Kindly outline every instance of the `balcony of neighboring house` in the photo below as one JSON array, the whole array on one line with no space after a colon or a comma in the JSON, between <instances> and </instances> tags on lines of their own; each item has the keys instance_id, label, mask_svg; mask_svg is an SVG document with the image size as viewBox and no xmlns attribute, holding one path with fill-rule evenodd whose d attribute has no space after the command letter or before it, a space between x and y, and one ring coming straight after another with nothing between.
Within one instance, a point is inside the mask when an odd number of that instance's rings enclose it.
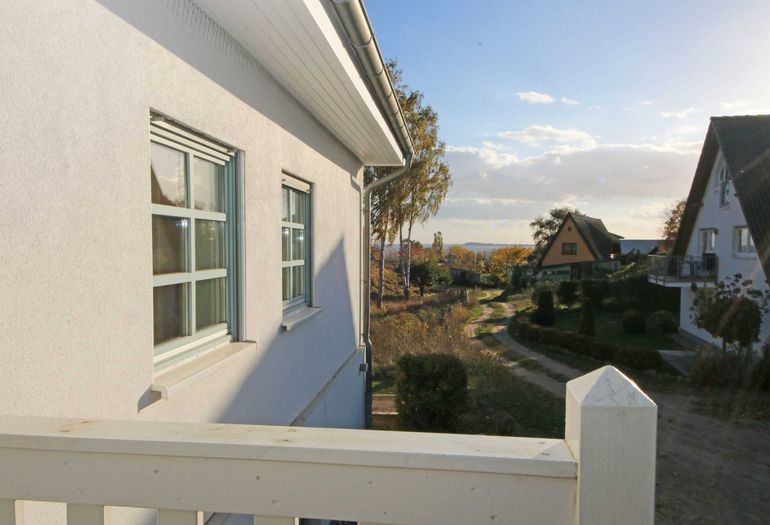
<instances>
[{"instance_id":1,"label":"balcony of neighboring house","mask_svg":"<svg viewBox=\"0 0 770 525\"><path fill-rule=\"evenodd\" d=\"M684 287L689 286L693 283L704 285L714 284L718 277L718 259L716 254L707 253L699 256L661 255L648 255L649 268L648 273L648 282L669 287Z\"/></svg>"},{"instance_id":2,"label":"balcony of neighboring house","mask_svg":"<svg viewBox=\"0 0 770 525\"><path fill-rule=\"evenodd\" d=\"M103 525L111 523L115 506L157 509L158 525L200 525L204 517L215 512L213 522L221 523L230 512L234 522L261 525L295 525L300 517L357 522L361 524L442 525L522 524L535 525L652 525L654 517L655 459L657 407L638 387L615 368L607 366L567 383L565 439L551 439L241 425L41 418L0 415L0 524L21 525L27 506L39 501L65 503L68 524Z\"/></svg>"}]
</instances>

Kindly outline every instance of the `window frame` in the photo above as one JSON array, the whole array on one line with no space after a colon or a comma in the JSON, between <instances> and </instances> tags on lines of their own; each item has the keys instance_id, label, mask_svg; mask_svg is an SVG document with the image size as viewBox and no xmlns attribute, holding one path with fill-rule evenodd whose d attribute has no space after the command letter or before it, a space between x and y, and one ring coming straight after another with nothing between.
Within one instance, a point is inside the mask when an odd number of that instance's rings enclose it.
<instances>
[{"instance_id":1,"label":"window frame","mask_svg":"<svg viewBox=\"0 0 770 525\"><path fill-rule=\"evenodd\" d=\"M743 225L741 226L735 226L733 230L734 237L733 238L733 252L736 257L756 257L756 247L748 227L749 226ZM745 231L747 235L747 239L746 250L741 250L742 245L741 238L741 231Z\"/></svg>"},{"instance_id":2,"label":"window frame","mask_svg":"<svg viewBox=\"0 0 770 525\"><path fill-rule=\"evenodd\" d=\"M282 311L286 313L300 308L313 306L313 284L312 280L313 240L313 199L314 189L312 184L284 171L281 180L281 286ZM284 294L283 283L284 285L283 272L284 268L293 268L297 266L304 266L303 276L304 280L304 293L288 299L283 299ZM288 213L290 219L292 213L290 196L292 191L305 195L304 223L297 223L283 220L284 189L289 190ZM302 230L304 234L304 259L291 259L291 252L295 248L291 238L293 230ZM288 261L283 259L283 232L284 228L289 228L289 239L288 244L290 253ZM293 286L293 275L289 279L290 286Z\"/></svg>"},{"instance_id":3,"label":"window frame","mask_svg":"<svg viewBox=\"0 0 770 525\"><path fill-rule=\"evenodd\" d=\"M718 168L717 181L717 187L719 194L719 207L728 207L730 204L730 185L731 187L728 166L722 157Z\"/></svg>"},{"instance_id":4,"label":"window frame","mask_svg":"<svg viewBox=\"0 0 770 525\"><path fill-rule=\"evenodd\" d=\"M562 255L577 255L577 243L575 242L562 242ZM568 246L574 247L574 250L570 251L566 251Z\"/></svg>"},{"instance_id":5,"label":"window frame","mask_svg":"<svg viewBox=\"0 0 770 525\"><path fill-rule=\"evenodd\" d=\"M186 334L153 345L153 361L155 374L188 361L204 352L239 339L239 322L242 316L242 299L240 291L239 261L241 257L241 221L240 188L242 165L242 153L207 137L199 135L187 128L168 121L165 117L151 115L151 124L149 147L151 153L153 143L183 153L185 160L185 181L186 199L184 207L153 203L150 198L151 216L169 217L188 220L184 253L186 264L186 271L152 275L152 288L178 284L186 284ZM222 175L223 179L222 212L195 209L193 171L196 158L223 166ZM196 230L195 225L197 220L213 221L223 224L224 263L223 268L196 270ZM225 278L225 321L197 329L196 282Z\"/></svg>"},{"instance_id":6,"label":"window frame","mask_svg":"<svg viewBox=\"0 0 770 525\"><path fill-rule=\"evenodd\" d=\"M717 247L717 230L714 228L703 228L699 230L699 239L698 239L700 254L712 254L716 253ZM713 244L710 249L704 235L710 234L709 239L713 239Z\"/></svg>"}]
</instances>

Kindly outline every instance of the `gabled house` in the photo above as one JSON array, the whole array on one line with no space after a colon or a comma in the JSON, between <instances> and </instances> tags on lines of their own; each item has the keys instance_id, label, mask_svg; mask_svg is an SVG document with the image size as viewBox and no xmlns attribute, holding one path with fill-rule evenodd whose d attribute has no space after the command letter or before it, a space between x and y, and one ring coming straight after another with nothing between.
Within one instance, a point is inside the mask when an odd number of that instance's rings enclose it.
<instances>
[{"instance_id":1,"label":"gabled house","mask_svg":"<svg viewBox=\"0 0 770 525\"><path fill-rule=\"evenodd\" d=\"M605 274L617 270L620 262L614 259L620 253L620 236L608 231L601 219L590 217L576 213L570 213L565 218L554 236L546 246L538 263L539 277L546 280L573 280L597 274Z\"/></svg>"},{"instance_id":2,"label":"gabled house","mask_svg":"<svg viewBox=\"0 0 770 525\"><path fill-rule=\"evenodd\" d=\"M722 341L712 338L708 332L695 326L690 317L693 301L698 293L708 293L717 281L722 281L740 272L744 279L751 279L757 289L768 289L767 280L770 273L770 115L752 116L712 117L692 183L679 231L670 255L653 257L649 280L663 286L681 288L680 324L683 331L719 346ZM760 336L763 341L770 335L770 324L765 318Z\"/></svg>"}]
</instances>

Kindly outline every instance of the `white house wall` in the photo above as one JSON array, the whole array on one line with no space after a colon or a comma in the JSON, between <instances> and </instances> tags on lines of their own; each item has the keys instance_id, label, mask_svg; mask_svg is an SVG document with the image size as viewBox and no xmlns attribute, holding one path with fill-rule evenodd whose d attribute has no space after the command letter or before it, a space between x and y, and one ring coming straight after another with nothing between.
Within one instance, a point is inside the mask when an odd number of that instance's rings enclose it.
<instances>
[{"instance_id":1,"label":"white house wall","mask_svg":"<svg viewBox=\"0 0 770 525\"><path fill-rule=\"evenodd\" d=\"M363 376L358 348L360 291L360 162L268 75L201 19L188 16L184 1L9 0L1 3L0 113L4 138L0 143L0 268L0 348L4 374L0 386L0 413L98 418L291 424L305 410L307 424L358 427L363 423ZM245 310L247 339L256 341L256 349L162 401L148 391L153 379L152 253L149 160L149 113L151 108L245 151ZM280 206L282 169L313 182L313 266L315 302L324 309L320 315L288 332L282 332ZM30 523L61 523L62 506L51 514L41 506L30 515Z\"/></svg>"},{"instance_id":2,"label":"white house wall","mask_svg":"<svg viewBox=\"0 0 770 525\"><path fill-rule=\"evenodd\" d=\"M754 286L759 289L768 289L766 276L757 256L736 256L734 252L734 227L745 226L746 222L740 203L732 188L731 189L729 206L720 207L719 198L719 186L716 182L721 158L720 152L714 164L703 199L703 205L698 215L688 244L687 255L700 256L701 252L699 232L703 229L716 228L718 232L716 239L716 253L718 260L718 272L720 281L730 278L737 273L754 281ZM721 339L715 339L706 331L695 326L690 316L690 309L696 294L688 286L681 290L680 315L680 324L683 329L705 340L721 346ZM761 342L766 340L770 334L770 323L765 315L760 337Z\"/></svg>"}]
</instances>

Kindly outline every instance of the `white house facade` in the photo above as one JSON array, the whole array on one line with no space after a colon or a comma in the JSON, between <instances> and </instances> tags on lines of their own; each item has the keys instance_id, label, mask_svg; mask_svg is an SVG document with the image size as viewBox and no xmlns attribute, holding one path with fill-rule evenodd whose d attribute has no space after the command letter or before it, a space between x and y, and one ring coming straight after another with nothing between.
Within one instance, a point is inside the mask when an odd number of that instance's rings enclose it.
<instances>
[{"instance_id":1,"label":"white house facade","mask_svg":"<svg viewBox=\"0 0 770 525\"><path fill-rule=\"evenodd\" d=\"M362 220L363 165L403 165L404 151L352 49L331 3L322 0L239 2L172 0L45 0L33 3L14 0L0 4L0 72L2 125L0 205L0 350L4 372L0 387L0 414L11 415L361 428L364 424L365 358L362 339ZM62 523L63 506L28 505L28 523Z\"/></svg>"},{"instance_id":2,"label":"white house facade","mask_svg":"<svg viewBox=\"0 0 770 525\"><path fill-rule=\"evenodd\" d=\"M653 265L649 280L654 283L681 288L680 325L682 330L712 344L721 346L721 341L693 323L691 308L698 293L708 293L716 281L725 281L738 274L753 281L753 287L759 290L768 290L767 277L768 255L766 245L770 209L765 201L770 190L770 177L765 169L770 151L770 116L750 116L746 117L716 117L712 119L680 227L680 232L670 256L652 256ZM765 341L770 335L770 320L765 315L759 341Z\"/></svg>"}]
</instances>

